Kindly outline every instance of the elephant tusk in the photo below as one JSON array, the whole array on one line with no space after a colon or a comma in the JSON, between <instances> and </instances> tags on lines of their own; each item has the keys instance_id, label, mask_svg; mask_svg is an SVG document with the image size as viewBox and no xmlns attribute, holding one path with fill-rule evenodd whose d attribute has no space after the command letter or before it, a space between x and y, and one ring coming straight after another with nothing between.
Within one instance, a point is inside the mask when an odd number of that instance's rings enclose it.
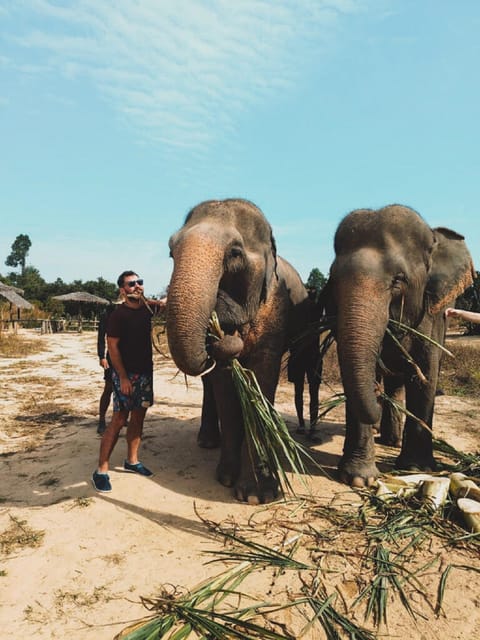
<instances>
[{"instance_id":1,"label":"elephant tusk","mask_svg":"<svg viewBox=\"0 0 480 640\"><path fill-rule=\"evenodd\" d=\"M217 363L215 360L214 360L212 365L207 369L200 374L199 373L199 377L202 377L208 374L209 373L216 367Z\"/></svg>"}]
</instances>

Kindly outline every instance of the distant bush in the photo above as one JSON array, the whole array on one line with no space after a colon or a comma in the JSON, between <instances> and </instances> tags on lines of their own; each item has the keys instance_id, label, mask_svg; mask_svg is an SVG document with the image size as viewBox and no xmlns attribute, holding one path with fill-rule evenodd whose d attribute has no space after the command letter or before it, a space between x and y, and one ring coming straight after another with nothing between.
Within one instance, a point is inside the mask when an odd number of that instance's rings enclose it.
<instances>
[{"instance_id":1,"label":"distant bush","mask_svg":"<svg viewBox=\"0 0 480 640\"><path fill-rule=\"evenodd\" d=\"M448 348L454 356L454 359L444 354L439 380L439 387L448 395L457 395L464 396L473 395L477 396L480 395L480 346L472 346L464 344L453 344L449 343Z\"/></svg>"},{"instance_id":2,"label":"distant bush","mask_svg":"<svg viewBox=\"0 0 480 640\"><path fill-rule=\"evenodd\" d=\"M443 357L438 386L447 395L467 396L469 395L480 396L480 342L478 347L464 344L453 344L449 343L447 348L454 354L454 359L445 354ZM324 358L322 380L322 385L337 387L342 384L335 343L333 343ZM281 382L287 382L286 369L286 362L282 367Z\"/></svg>"}]
</instances>

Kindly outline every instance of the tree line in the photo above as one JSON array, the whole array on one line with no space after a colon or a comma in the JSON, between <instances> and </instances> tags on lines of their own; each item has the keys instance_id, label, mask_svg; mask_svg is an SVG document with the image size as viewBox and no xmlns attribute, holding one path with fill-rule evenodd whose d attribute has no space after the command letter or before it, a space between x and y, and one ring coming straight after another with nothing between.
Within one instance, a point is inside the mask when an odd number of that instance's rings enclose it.
<instances>
[{"instance_id":1,"label":"tree line","mask_svg":"<svg viewBox=\"0 0 480 640\"><path fill-rule=\"evenodd\" d=\"M11 272L4 276L0 275L0 281L7 285L17 287L23 290L25 298L40 309L52 313L60 312L64 309L62 303L51 297L77 291L84 291L113 301L117 295L117 285L100 277L96 280L65 282L59 277L52 284L45 281L36 267L25 264L32 242L27 234L19 234L11 245L11 252L4 261L6 265L15 268L21 267L19 272ZM477 271L473 284L457 299L455 306L475 312L480 312L480 272ZM325 285L327 278L318 268L312 268L305 285L309 289L314 289L318 295ZM467 327L469 333L480 333L480 325L468 323Z\"/></svg>"},{"instance_id":2,"label":"tree line","mask_svg":"<svg viewBox=\"0 0 480 640\"><path fill-rule=\"evenodd\" d=\"M13 271L4 276L0 274L0 280L3 284L24 290L23 297L39 309L53 314L62 313L64 305L60 301L51 299L54 296L61 295L75 291L84 291L112 301L116 299L118 291L117 285L101 277L96 280L64 282L62 278L58 278L53 282L46 282L36 267L27 264L26 260L32 244L28 234L19 234L11 246L11 252L4 261L7 266L21 269L17 272ZM84 308L88 315L89 309Z\"/></svg>"}]
</instances>

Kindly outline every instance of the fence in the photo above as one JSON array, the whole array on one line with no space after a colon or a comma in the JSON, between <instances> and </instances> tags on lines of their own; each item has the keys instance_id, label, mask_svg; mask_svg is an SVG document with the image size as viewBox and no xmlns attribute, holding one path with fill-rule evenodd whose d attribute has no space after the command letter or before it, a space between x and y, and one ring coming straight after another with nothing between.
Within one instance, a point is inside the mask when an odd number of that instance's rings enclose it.
<instances>
[{"instance_id":1,"label":"fence","mask_svg":"<svg viewBox=\"0 0 480 640\"><path fill-rule=\"evenodd\" d=\"M99 322L97 318L93 319L66 319L62 318L58 319L52 319L43 319L1 320L0 325L0 332L6 332L17 333L19 328L33 329L38 331L43 334L65 332L75 332L80 333L83 331L97 331Z\"/></svg>"}]
</instances>

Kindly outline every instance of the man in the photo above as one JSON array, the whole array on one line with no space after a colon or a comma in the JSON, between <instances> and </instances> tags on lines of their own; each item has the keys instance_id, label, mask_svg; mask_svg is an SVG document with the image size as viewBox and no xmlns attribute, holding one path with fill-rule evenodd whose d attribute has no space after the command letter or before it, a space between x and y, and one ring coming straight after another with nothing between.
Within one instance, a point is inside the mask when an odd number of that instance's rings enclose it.
<instances>
[{"instance_id":1,"label":"man","mask_svg":"<svg viewBox=\"0 0 480 640\"><path fill-rule=\"evenodd\" d=\"M109 317L115 308L113 304L108 306L104 314L102 314L99 321L97 337L97 352L100 365L103 369L104 381L104 386L99 403L99 420L96 434L103 435L106 429L106 413L110 404L112 392L112 374L110 358L106 346L106 340L107 322Z\"/></svg>"},{"instance_id":2,"label":"man","mask_svg":"<svg viewBox=\"0 0 480 640\"><path fill-rule=\"evenodd\" d=\"M318 422L319 404L319 391L322 375L322 358L320 350L319 335L313 330L311 335L307 335L292 344L288 361L287 370L288 381L294 383L294 400L298 421L297 433L305 435L304 404L304 384L306 375L308 385L310 402L309 403L310 427L308 435L311 439L315 439L315 428ZM324 312L323 299L320 299L315 288L308 288L308 319L309 327L317 324Z\"/></svg>"},{"instance_id":3,"label":"man","mask_svg":"<svg viewBox=\"0 0 480 640\"><path fill-rule=\"evenodd\" d=\"M165 301L145 300L143 282L134 271L124 271L118 278L117 283L124 302L110 315L107 326L107 346L112 365L113 406L113 417L103 435L100 446L98 469L93 474L92 479L95 489L100 492L111 492L111 485L108 473L110 456L117 442L120 431L125 423L130 411L130 418L127 428L127 457L124 462L124 469L148 477L154 475L138 460L138 454L146 411L153 403L153 367L151 333L151 318L154 307L161 308L165 307Z\"/></svg>"}]
</instances>

